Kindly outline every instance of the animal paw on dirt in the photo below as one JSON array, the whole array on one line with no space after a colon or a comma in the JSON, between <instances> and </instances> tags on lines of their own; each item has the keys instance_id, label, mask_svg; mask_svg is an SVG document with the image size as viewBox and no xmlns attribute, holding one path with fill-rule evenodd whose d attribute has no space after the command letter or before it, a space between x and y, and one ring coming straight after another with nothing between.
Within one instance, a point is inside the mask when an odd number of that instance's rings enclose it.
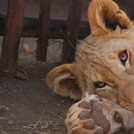
<instances>
[{"instance_id":1,"label":"animal paw on dirt","mask_svg":"<svg viewBox=\"0 0 134 134\"><path fill-rule=\"evenodd\" d=\"M88 96L72 106L69 111L67 115L66 123L69 134L111 134L118 131L122 128L128 129L132 129L134 126L134 113L125 109L114 103L113 102L103 98L99 98L99 97L95 95L90 95L92 96Z\"/></svg>"}]
</instances>

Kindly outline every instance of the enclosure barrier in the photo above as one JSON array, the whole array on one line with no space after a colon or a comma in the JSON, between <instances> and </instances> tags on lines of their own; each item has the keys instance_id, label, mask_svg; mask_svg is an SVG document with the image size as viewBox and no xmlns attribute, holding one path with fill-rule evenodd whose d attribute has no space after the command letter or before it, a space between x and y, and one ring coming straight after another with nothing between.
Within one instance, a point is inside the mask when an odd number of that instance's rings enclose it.
<instances>
[{"instance_id":1,"label":"enclosure barrier","mask_svg":"<svg viewBox=\"0 0 134 134\"><path fill-rule=\"evenodd\" d=\"M70 62L74 60L74 56L76 44L78 40L78 39L82 39L86 37L90 32L89 25L87 20L81 20L82 8L82 7L84 0L69 0L70 4L69 10L68 17L67 19L59 18L50 18L50 14L51 0L40 0L40 6L39 19L37 18L28 17L24 17L24 14L25 0L8 0L8 4L7 15L4 15L0 14L0 36L4 36L2 45L2 49L0 61L0 69L5 71L9 71L12 72L16 70L17 64L18 51L19 47L20 37L31 37L38 38L37 45L37 52L36 59L39 61L46 61L46 57L48 44L48 39L64 39L63 45L62 56L62 62ZM129 16L133 21L134 19L134 0L127 0L127 11ZM68 57L68 50L70 54ZM119 0L115 0L116 2ZM71 42L71 45L67 45L70 44Z\"/></svg>"}]
</instances>

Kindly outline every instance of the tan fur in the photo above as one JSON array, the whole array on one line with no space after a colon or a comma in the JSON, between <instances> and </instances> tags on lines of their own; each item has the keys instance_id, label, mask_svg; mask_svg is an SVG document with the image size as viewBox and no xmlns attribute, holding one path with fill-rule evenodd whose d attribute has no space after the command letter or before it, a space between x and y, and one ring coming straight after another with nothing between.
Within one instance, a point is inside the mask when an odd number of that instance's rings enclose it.
<instances>
[{"instance_id":1,"label":"tan fur","mask_svg":"<svg viewBox=\"0 0 134 134\"><path fill-rule=\"evenodd\" d=\"M82 90L79 87L77 83L77 77L75 73L75 65L73 64L66 64L64 65L63 65L59 67L54 68L48 75L47 78L47 83L50 88L54 90L54 92L62 96L66 96L67 97L69 96L70 98L77 99L81 99L82 94ZM66 86L67 85L69 86Z\"/></svg>"},{"instance_id":2,"label":"tan fur","mask_svg":"<svg viewBox=\"0 0 134 134\"><path fill-rule=\"evenodd\" d=\"M90 5L88 9L88 16L91 29L93 35L104 35L109 34L109 30L107 29L106 24L107 26L111 25L120 24L121 26L125 26L129 28L131 28L131 26L132 26L130 21L128 17L126 16L125 12L124 12L120 9L119 9L118 5L111 0L93 0Z\"/></svg>"},{"instance_id":3,"label":"tan fur","mask_svg":"<svg viewBox=\"0 0 134 134\"><path fill-rule=\"evenodd\" d=\"M130 126L134 128L133 118L125 118L128 110L134 111L134 28L133 24L129 19L125 13L120 9L119 9L118 5L111 0L93 0L90 4L88 10L88 14L89 22L91 30L91 34L85 39L77 46L76 57L74 64L66 64L55 68L48 74L47 79L47 83L50 88L54 90L54 92L60 95L64 96L68 96L75 99L85 98L86 94L90 95L92 94L96 94L101 97L105 98L109 101L103 103L109 108L103 114L109 119L109 110L111 106L111 100L113 105L117 105L118 108L116 110L120 112L122 115L125 123L127 124L128 120L130 120ZM71 112L75 110L76 113L71 117L67 117L68 122L72 123L70 127L72 127L75 123L76 127L76 133L79 132L83 134L92 133L96 132L98 128L94 129L91 131L83 129L83 125L80 124L80 119L78 119L78 113L82 110L79 108L76 111L75 108L68 112L69 116ZM122 64L119 56L122 51L127 51L128 56L128 60L126 61L125 65ZM99 81L106 82L106 86L102 88L95 87L95 83ZM112 121L111 126L111 130L108 132L116 131L114 127L114 123ZM127 115L129 117L133 117L134 112L130 112L130 115ZM121 105L124 109L119 111ZM77 121L72 121L75 117ZM68 129L70 129L68 123L67 125ZM105 107L100 109L103 111ZM71 130L68 131L72 134Z\"/></svg>"},{"instance_id":4,"label":"tan fur","mask_svg":"<svg viewBox=\"0 0 134 134\"><path fill-rule=\"evenodd\" d=\"M84 39L77 48L76 55L76 59L75 63L63 65L59 67L54 69L49 73L47 78L47 82L50 88L54 89L57 94L64 96L70 96L71 98L78 99L81 97L81 89L84 97L85 91L91 94L95 93L101 96L111 100L119 104L123 101L134 104L134 89L133 91L134 83L134 75L133 77L134 71L134 32L133 28L132 23L127 16L123 11L119 9L118 5L111 0L93 0L90 4L88 11L88 16L91 29L91 35ZM124 50L128 50L130 56L129 63L130 66L128 68L121 65L119 59L119 53ZM101 81L107 82L108 86L112 88L112 91L108 92L109 91L97 91L94 86L94 82ZM123 30L118 26L123 26L127 28L127 30ZM115 30L110 29L109 25L115 26ZM130 109L134 110L134 108Z\"/></svg>"}]
</instances>

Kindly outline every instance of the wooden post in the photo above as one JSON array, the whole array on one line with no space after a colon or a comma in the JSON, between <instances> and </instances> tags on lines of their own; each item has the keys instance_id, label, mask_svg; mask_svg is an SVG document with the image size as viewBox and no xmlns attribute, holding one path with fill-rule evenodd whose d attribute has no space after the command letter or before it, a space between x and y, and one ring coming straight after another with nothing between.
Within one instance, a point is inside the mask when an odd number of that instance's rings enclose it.
<instances>
[{"instance_id":1,"label":"wooden post","mask_svg":"<svg viewBox=\"0 0 134 134\"><path fill-rule=\"evenodd\" d=\"M51 0L41 0L40 2L40 6L39 21L39 28L38 37L37 50L37 54L36 59L39 61L45 61L46 59L47 52L48 42L49 27L50 19L50 6Z\"/></svg>"},{"instance_id":2,"label":"wooden post","mask_svg":"<svg viewBox=\"0 0 134 134\"><path fill-rule=\"evenodd\" d=\"M80 24L81 17L82 11L83 0L70 0L70 7L68 16L67 25L66 35L64 39L62 54L62 62L64 63L68 62L72 62L74 59L75 51L76 47L76 43L79 43L77 42L78 40L78 35Z\"/></svg>"},{"instance_id":3,"label":"wooden post","mask_svg":"<svg viewBox=\"0 0 134 134\"><path fill-rule=\"evenodd\" d=\"M7 18L6 23L4 35L2 47L2 50L0 62L0 67L2 70L9 71L15 71L16 69L17 61L18 51L20 40L22 25L24 13L24 8L25 0L8 0L8 1Z\"/></svg>"},{"instance_id":4,"label":"wooden post","mask_svg":"<svg viewBox=\"0 0 134 134\"><path fill-rule=\"evenodd\" d=\"M127 0L127 13L131 20L134 20L134 0Z\"/></svg>"},{"instance_id":5,"label":"wooden post","mask_svg":"<svg viewBox=\"0 0 134 134\"><path fill-rule=\"evenodd\" d=\"M117 0L112 0L115 1L117 4L118 0Z\"/></svg>"}]
</instances>

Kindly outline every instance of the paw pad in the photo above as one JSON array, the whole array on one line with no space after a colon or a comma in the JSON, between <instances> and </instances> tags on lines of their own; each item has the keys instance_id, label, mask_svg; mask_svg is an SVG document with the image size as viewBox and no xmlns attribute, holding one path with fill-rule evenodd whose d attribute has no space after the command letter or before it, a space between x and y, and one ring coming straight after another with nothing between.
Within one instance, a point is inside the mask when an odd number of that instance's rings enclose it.
<instances>
[{"instance_id":1,"label":"paw pad","mask_svg":"<svg viewBox=\"0 0 134 134\"><path fill-rule=\"evenodd\" d=\"M122 115L118 112L116 111L114 115L114 117L115 121L119 123L123 123L123 119Z\"/></svg>"},{"instance_id":2,"label":"paw pad","mask_svg":"<svg viewBox=\"0 0 134 134\"><path fill-rule=\"evenodd\" d=\"M89 103L85 102L81 102L78 106L78 107L86 109L90 109L91 107Z\"/></svg>"},{"instance_id":3,"label":"paw pad","mask_svg":"<svg viewBox=\"0 0 134 134\"><path fill-rule=\"evenodd\" d=\"M80 120L84 120L90 118L90 112L89 112L85 110L81 112L78 116L78 117Z\"/></svg>"},{"instance_id":4,"label":"paw pad","mask_svg":"<svg viewBox=\"0 0 134 134\"><path fill-rule=\"evenodd\" d=\"M88 121L82 126L86 129L90 129L91 130L95 129L95 122L92 120Z\"/></svg>"},{"instance_id":5,"label":"paw pad","mask_svg":"<svg viewBox=\"0 0 134 134\"><path fill-rule=\"evenodd\" d=\"M98 128L95 133L96 134L104 134L104 132L102 128Z\"/></svg>"}]
</instances>

